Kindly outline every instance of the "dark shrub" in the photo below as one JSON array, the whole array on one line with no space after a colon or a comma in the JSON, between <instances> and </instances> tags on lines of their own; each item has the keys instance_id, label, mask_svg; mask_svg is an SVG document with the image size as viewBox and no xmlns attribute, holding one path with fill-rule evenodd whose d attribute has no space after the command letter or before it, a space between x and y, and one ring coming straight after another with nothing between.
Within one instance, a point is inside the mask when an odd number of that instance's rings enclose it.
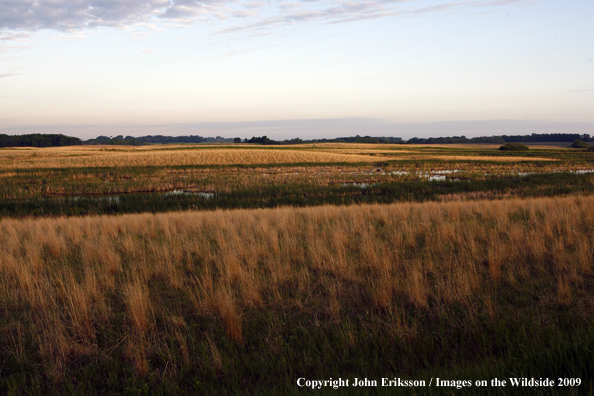
<instances>
[{"instance_id":1,"label":"dark shrub","mask_svg":"<svg viewBox=\"0 0 594 396\"><path fill-rule=\"evenodd\" d=\"M592 147L580 140L575 140L571 146L570 146L571 148L582 149L588 149Z\"/></svg>"},{"instance_id":2,"label":"dark shrub","mask_svg":"<svg viewBox=\"0 0 594 396\"><path fill-rule=\"evenodd\" d=\"M525 151L529 150L529 147L521 143L508 143L504 145L502 145L499 149L499 150L516 151Z\"/></svg>"}]
</instances>

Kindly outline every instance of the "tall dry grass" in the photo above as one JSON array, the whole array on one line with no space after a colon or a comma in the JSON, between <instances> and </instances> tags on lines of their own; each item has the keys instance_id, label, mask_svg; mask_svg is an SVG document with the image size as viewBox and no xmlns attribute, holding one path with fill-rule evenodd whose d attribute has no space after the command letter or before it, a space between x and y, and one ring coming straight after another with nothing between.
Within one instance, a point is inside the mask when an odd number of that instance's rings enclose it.
<instances>
[{"instance_id":1,"label":"tall dry grass","mask_svg":"<svg viewBox=\"0 0 594 396\"><path fill-rule=\"evenodd\" d=\"M358 145L328 146L290 146L267 146L266 148L247 146L240 148L229 146L160 146L123 147L79 146L64 147L0 149L0 170L5 170L0 177L9 177L12 169L79 168L111 167L176 166L209 165L235 165L302 163L370 163L389 160L427 160L513 162L533 161L559 161L555 159L542 157L499 156L461 156L459 152L449 152L441 149L436 152L422 152L377 146L372 148Z\"/></svg>"},{"instance_id":2,"label":"tall dry grass","mask_svg":"<svg viewBox=\"0 0 594 396\"><path fill-rule=\"evenodd\" d=\"M33 349L51 377L58 379L67 366L87 356L108 357L117 347L141 375L150 371L150 356L159 355L171 360L170 370L190 364L186 318L217 317L229 340L242 345L251 313L278 307L284 312L309 312L315 325L320 320L341 321L350 312L380 311L395 338L415 338L415 328L402 312L407 307L442 310L454 304L470 311L487 310L491 318L498 316L494 295L502 284L520 289L534 277L549 277L552 287L541 292L539 304L562 307L578 299L585 301L582 315L591 317L592 296L576 292L592 273L594 246L594 196L569 198L354 206L298 209L244 210L72 218L14 220L0 220L0 326L0 348L20 360L25 359L25 351ZM212 366L221 367L223 358L214 340L204 336ZM344 333L345 342L355 342L353 333ZM274 339L269 340L271 349L279 348Z\"/></svg>"},{"instance_id":3,"label":"tall dry grass","mask_svg":"<svg viewBox=\"0 0 594 396\"><path fill-rule=\"evenodd\" d=\"M77 148L67 147L0 150L0 169L63 168L98 167L182 166L201 165L262 164L297 163L368 162L375 162L386 158L380 156L368 155L364 152L359 153L355 150L348 152L334 152L288 149L284 147L270 147L266 149L249 147L239 149L231 147L205 147L185 149L177 147L167 147L158 149L132 148L115 148L111 149L87 147Z\"/></svg>"}]
</instances>

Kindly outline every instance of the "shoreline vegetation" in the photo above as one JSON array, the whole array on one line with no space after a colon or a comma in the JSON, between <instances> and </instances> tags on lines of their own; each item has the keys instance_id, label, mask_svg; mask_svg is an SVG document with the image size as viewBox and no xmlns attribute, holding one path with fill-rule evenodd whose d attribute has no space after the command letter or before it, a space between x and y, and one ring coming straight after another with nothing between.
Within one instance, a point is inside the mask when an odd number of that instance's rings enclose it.
<instances>
[{"instance_id":1,"label":"shoreline vegetation","mask_svg":"<svg viewBox=\"0 0 594 396\"><path fill-rule=\"evenodd\" d=\"M0 350L3 357L1 394L125 394L300 393L294 383L297 378L398 377L427 380L435 372L440 378L465 379L505 378L509 373L530 378L568 376L581 378L580 394L593 391L594 339L593 255L594 244L594 196L488 201L290 208L44 219L0 219L0 333ZM389 389L389 394L410 394L410 389ZM452 389L433 389L431 394L451 394ZM567 394L568 389L552 390L553 394ZM497 394L498 389L487 389L486 394ZM517 390L529 395L531 388Z\"/></svg>"}]
</instances>

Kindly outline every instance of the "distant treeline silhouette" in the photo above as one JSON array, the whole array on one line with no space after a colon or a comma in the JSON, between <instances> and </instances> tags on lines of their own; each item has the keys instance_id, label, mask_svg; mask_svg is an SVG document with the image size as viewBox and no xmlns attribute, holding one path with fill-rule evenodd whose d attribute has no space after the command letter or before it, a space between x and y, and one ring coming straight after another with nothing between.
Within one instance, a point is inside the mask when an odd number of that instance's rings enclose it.
<instances>
[{"instance_id":1,"label":"distant treeline silhouette","mask_svg":"<svg viewBox=\"0 0 594 396\"><path fill-rule=\"evenodd\" d=\"M183 143L230 143L234 142L234 138L224 138L220 136L214 137L204 137L196 135L184 136L167 136L159 135L136 137L119 135L115 137L100 136L94 139L87 140L84 144L116 145L134 145Z\"/></svg>"},{"instance_id":2,"label":"distant treeline silhouette","mask_svg":"<svg viewBox=\"0 0 594 396\"><path fill-rule=\"evenodd\" d=\"M573 142L576 140L580 140L584 142L590 141L590 134L565 134L561 133L547 134L536 134L534 133L530 135L506 135L487 137L480 137L468 138L464 136L454 137L420 138L412 138L405 142L408 144L445 144L468 143L479 143L494 144L515 143L519 142L526 143L549 142Z\"/></svg>"},{"instance_id":3,"label":"distant treeline silhouette","mask_svg":"<svg viewBox=\"0 0 594 396\"><path fill-rule=\"evenodd\" d=\"M75 137L71 137L60 134L34 134L14 136L0 134L0 147L43 147L64 146L85 144L100 145L135 145L185 143L245 143L269 145L281 145L327 143L360 143L383 144L389 143L396 144L461 144L466 143L499 144L522 142L523 143L552 142L573 142L577 140L584 142L594 141L589 134L574 134L555 133L551 134L507 135L468 138L464 136L419 138L415 137L405 141L399 137L382 137L360 136L303 140L299 138L287 139L283 141L275 141L266 136L258 137L253 137L249 139L216 137L204 137L196 135L184 136L175 136L153 135L137 137L119 135L115 137L100 136L96 138L85 141Z\"/></svg>"},{"instance_id":4,"label":"distant treeline silhouette","mask_svg":"<svg viewBox=\"0 0 594 396\"><path fill-rule=\"evenodd\" d=\"M506 135L487 137L480 137L468 138L464 136L419 138L415 137L408 140L404 140L399 137L377 137L365 136L343 137L331 139L318 139L304 140L297 138L281 141L274 141L265 136L261 137L253 137L250 139L245 139L243 143L276 144L292 144L315 143L378 143L417 144L450 144L471 143L494 144L500 144L521 142L525 143L544 142L572 142L579 140L586 142L590 141L590 135L586 134L567 134L558 133L554 134L511 135Z\"/></svg>"},{"instance_id":5,"label":"distant treeline silhouette","mask_svg":"<svg viewBox=\"0 0 594 396\"><path fill-rule=\"evenodd\" d=\"M0 147L45 147L64 146L79 145L83 143L81 139L75 137L71 137L60 134L34 134L10 136L11 135L0 134Z\"/></svg>"},{"instance_id":6,"label":"distant treeline silhouette","mask_svg":"<svg viewBox=\"0 0 594 396\"><path fill-rule=\"evenodd\" d=\"M276 141L271 139L266 136L242 139L238 137L234 138L226 138L219 136L215 137L189 136L166 136L160 135L136 137L119 135L115 137L100 136L94 139L87 140L84 144L119 145L134 145L174 143L245 143L269 145L288 144L339 142L354 143L403 143L402 138L396 137L374 137L366 136L344 137L332 139L324 139L304 140L297 138L281 141Z\"/></svg>"},{"instance_id":7,"label":"distant treeline silhouette","mask_svg":"<svg viewBox=\"0 0 594 396\"><path fill-rule=\"evenodd\" d=\"M368 136L362 137L358 135L353 137L344 137L329 139L318 139L304 140L297 138L281 141L270 140L267 136L259 137L253 137L250 139L244 139L243 143L261 144L268 145L266 144L285 145L295 144L314 143L387 143L401 143L404 141L399 137L372 137ZM236 143L241 142L241 139L237 138L235 140Z\"/></svg>"}]
</instances>

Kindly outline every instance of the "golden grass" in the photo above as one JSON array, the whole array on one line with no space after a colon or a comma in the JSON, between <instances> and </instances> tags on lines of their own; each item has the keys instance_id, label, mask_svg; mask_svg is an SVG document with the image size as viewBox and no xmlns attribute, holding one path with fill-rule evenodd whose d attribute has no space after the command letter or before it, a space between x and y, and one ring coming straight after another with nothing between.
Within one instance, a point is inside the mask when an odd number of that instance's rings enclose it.
<instances>
[{"instance_id":1,"label":"golden grass","mask_svg":"<svg viewBox=\"0 0 594 396\"><path fill-rule=\"evenodd\" d=\"M357 149L382 149L411 150L416 151L421 148L435 148L439 149L443 148L476 149L488 149L497 150L502 144L473 143L455 144L385 144L363 143L309 143L307 144L291 145L291 147L310 148L334 148ZM524 143L531 149L551 149L558 150L569 149L565 144L550 144L552 145Z\"/></svg>"},{"instance_id":2,"label":"golden grass","mask_svg":"<svg viewBox=\"0 0 594 396\"><path fill-rule=\"evenodd\" d=\"M421 154L422 152L415 150L407 150L401 149L397 146L395 147L391 147L381 148L375 147L371 148L357 147L352 147L348 148L344 147L333 147L325 148L319 147L311 148L310 151L321 152L326 152L344 154L353 154L357 155L364 154L377 154L398 155L404 153L408 154L413 153Z\"/></svg>"},{"instance_id":3,"label":"golden grass","mask_svg":"<svg viewBox=\"0 0 594 396\"><path fill-rule=\"evenodd\" d=\"M394 298L400 296L417 308L426 309L431 300L439 306L458 303L465 307L474 295L489 301L493 288L503 282L520 287L536 273L548 273L556 282L550 304L567 305L577 297L573 287L592 274L594 247L594 196L546 199L324 207L299 209L245 210L72 218L0 220L0 306L7 316L0 332L7 335L0 345L21 360L28 341L36 348L51 376L58 377L71 360L78 356L110 354L99 347L97 336L116 316L125 329L118 339L138 373L147 374L151 352L170 357L166 340L176 340L185 364L189 364L184 317L166 304L157 290L166 290L191 304L193 314L219 317L229 339L242 344L245 310L280 305L286 310L313 307L339 321L343 310L358 304L386 312L396 337L414 337L414 330L408 324ZM209 341L213 366L221 365L221 355L213 341ZM25 342L23 331L32 336Z\"/></svg>"},{"instance_id":4,"label":"golden grass","mask_svg":"<svg viewBox=\"0 0 594 396\"><path fill-rule=\"evenodd\" d=\"M16 169L49 168L114 167L221 165L239 165L289 163L335 163L339 162L352 163L368 163L389 160L418 160L431 159L461 161L496 161L500 162L543 161L555 161L549 158L505 156L472 156L448 155L442 151L422 153L410 148L404 149L399 145L368 145L329 144L323 145L275 146L243 146L239 149L235 146L169 145L142 146L138 147L76 146L48 148L36 148L0 149L0 170L5 170L0 177L9 177L13 175L9 170Z\"/></svg>"},{"instance_id":5,"label":"golden grass","mask_svg":"<svg viewBox=\"0 0 594 396\"><path fill-rule=\"evenodd\" d=\"M43 149L0 150L0 169L58 168L102 167L174 166L209 165L296 163L369 162L374 162L382 160L382 156L375 156L345 153L335 153L281 149L244 148L243 149L214 147L195 149L164 150L162 145L159 149L108 149L83 147L76 149L71 147Z\"/></svg>"}]
</instances>

